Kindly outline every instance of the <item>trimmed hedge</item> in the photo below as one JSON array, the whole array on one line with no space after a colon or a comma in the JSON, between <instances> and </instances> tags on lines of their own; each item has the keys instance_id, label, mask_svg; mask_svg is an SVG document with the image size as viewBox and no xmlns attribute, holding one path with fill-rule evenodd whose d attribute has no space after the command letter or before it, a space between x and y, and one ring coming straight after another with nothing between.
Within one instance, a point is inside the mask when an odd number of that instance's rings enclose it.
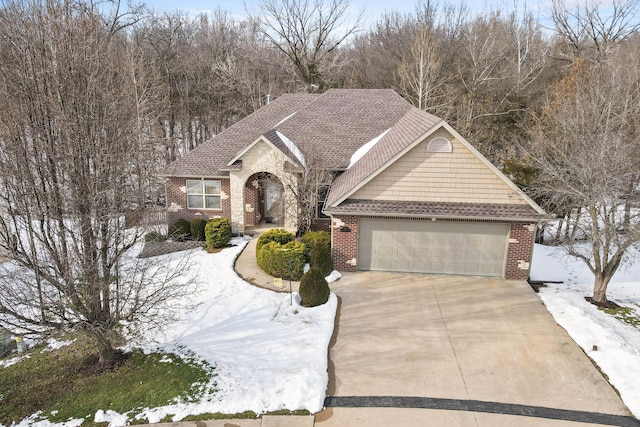
<instances>
[{"instance_id":1,"label":"trimmed hedge","mask_svg":"<svg viewBox=\"0 0 640 427\"><path fill-rule=\"evenodd\" d=\"M314 244L320 243L326 245L326 247L330 249L331 245L331 236L329 232L323 231L310 231L302 234L301 240L306 244L309 249L311 249L316 245Z\"/></svg>"},{"instance_id":2,"label":"trimmed hedge","mask_svg":"<svg viewBox=\"0 0 640 427\"><path fill-rule=\"evenodd\" d=\"M272 276L295 281L300 280L303 274L303 270L306 263L306 245L298 241L291 241L282 245L275 241L271 241L263 245L257 252L257 261L258 265L263 271Z\"/></svg>"},{"instance_id":3,"label":"trimmed hedge","mask_svg":"<svg viewBox=\"0 0 640 427\"><path fill-rule=\"evenodd\" d=\"M172 225L170 231L170 235L177 241L182 241L186 239L190 236L190 222L185 219L177 219Z\"/></svg>"},{"instance_id":4,"label":"trimmed hedge","mask_svg":"<svg viewBox=\"0 0 640 427\"><path fill-rule=\"evenodd\" d=\"M232 236L232 230L228 218L223 217L209 220L206 224L205 229L206 246L211 249L216 248L222 248L228 244Z\"/></svg>"},{"instance_id":5,"label":"trimmed hedge","mask_svg":"<svg viewBox=\"0 0 640 427\"><path fill-rule=\"evenodd\" d=\"M295 236L294 234L283 229L271 229L266 231L260 235L256 244L256 251L259 252L262 247L266 244L270 242L276 242L282 245L290 242L294 240Z\"/></svg>"},{"instance_id":6,"label":"trimmed hedge","mask_svg":"<svg viewBox=\"0 0 640 427\"><path fill-rule=\"evenodd\" d=\"M317 241L315 245L311 249L310 266L319 269L323 276L324 277L328 276L333 270L333 266L331 250L330 246L321 241Z\"/></svg>"},{"instance_id":7,"label":"trimmed hedge","mask_svg":"<svg viewBox=\"0 0 640 427\"><path fill-rule=\"evenodd\" d=\"M205 241L205 229L207 221L203 219L193 219L190 224L190 233L193 239L200 241Z\"/></svg>"},{"instance_id":8,"label":"trimmed hedge","mask_svg":"<svg viewBox=\"0 0 640 427\"><path fill-rule=\"evenodd\" d=\"M308 307L315 307L326 303L329 299L330 291L328 283L320 270L312 266L307 273L305 273L300 282L299 293L303 306Z\"/></svg>"}]
</instances>

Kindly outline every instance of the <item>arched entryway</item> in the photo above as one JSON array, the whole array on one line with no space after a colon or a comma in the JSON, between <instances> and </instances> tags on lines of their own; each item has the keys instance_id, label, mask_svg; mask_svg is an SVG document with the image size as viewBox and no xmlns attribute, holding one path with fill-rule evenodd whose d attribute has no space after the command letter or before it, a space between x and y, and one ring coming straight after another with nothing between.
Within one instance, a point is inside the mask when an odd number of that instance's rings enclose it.
<instances>
[{"instance_id":1,"label":"arched entryway","mask_svg":"<svg viewBox=\"0 0 640 427\"><path fill-rule=\"evenodd\" d=\"M244 189L245 215L245 226L249 227L257 225L261 223L269 223L278 226L284 226L284 187L281 181L275 175L265 172L252 174L246 181Z\"/></svg>"}]
</instances>

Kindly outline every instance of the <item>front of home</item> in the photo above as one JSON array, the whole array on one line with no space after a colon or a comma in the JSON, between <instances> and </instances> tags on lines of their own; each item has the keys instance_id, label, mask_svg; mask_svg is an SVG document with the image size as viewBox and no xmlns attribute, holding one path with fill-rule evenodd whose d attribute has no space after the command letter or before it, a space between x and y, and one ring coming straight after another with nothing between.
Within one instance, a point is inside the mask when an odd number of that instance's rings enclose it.
<instances>
[{"instance_id":1,"label":"front of home","mask_svg":"<svg viewBox=\"0 0 640 427\"><path fill-rule=\"evenodd\" d=\"M314 165L330 171L335 178L320 196L324 199L317 223L331 228L334 265L340 271L370 270L491 276L513 279L527 279L537 221L544 217L544 211L530 199L443 120L413 107L392 90L331 90L323 94L296 94L284 95L242 120L170 165L165 174L168 220L220 217L229 217L235 232L242 233L245 228L265 221L295 231L300 218L299 183L302 175Z\"/></svg>"}]
</instances>

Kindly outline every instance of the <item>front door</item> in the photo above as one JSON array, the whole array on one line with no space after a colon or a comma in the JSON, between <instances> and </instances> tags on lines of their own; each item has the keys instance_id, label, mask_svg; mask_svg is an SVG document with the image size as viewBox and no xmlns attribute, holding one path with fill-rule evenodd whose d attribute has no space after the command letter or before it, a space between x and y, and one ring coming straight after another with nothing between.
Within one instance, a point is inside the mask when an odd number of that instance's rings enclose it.
<instances>
[{"instance_id":1,"label":"front door","mask_svg":"<svg viewBox=\"0 0 640 427\"><path fill-rule=\"evenodd\" d=\"M283 190L282 185L274 180L269 180L265 183L264 190L264 213L265 221L269 223L281 223L283 220L283 211L282 198Z\"/></svg>"}]
</instances>

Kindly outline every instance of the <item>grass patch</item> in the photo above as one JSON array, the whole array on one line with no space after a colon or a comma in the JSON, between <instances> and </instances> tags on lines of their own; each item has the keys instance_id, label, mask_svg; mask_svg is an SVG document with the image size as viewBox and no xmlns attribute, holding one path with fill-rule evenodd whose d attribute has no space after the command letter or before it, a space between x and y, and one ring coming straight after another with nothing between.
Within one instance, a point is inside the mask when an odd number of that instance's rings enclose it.
<instances>
[{"instance_id":1,"label":"grass patch","mask_svg":"<svg viewBox=\"0 0 640 427\"><path fill-rule=\"evenodd\" d=\"M631 307L623 307L621 306L616 308L599 308L604 312L611 315L617 319L625 323L638 329L640 329L640 311ZM640 304L634 304L639 308L640 308Z\"/></svg>"},{"instance_id":2,"label":"grass patch","mask_svg":"<svg viewBox=\"0 0 640 427\"><path fill-rule=\"evenodd\" d=\"M213 367L205 362L194 358L185 361L175 354L154 353L147 355L137 351L125 354L121 365L113 371L96 374L86 369L96 358L93 347L86 341L77 339L74 343L54 351L46 351L41 347L30 350L30 356L11 366L4 368L0 367L0 424L9 425L41 410L42 417L54 422L61 422L70 419L85 419L83 425L94 426L94 416L97 410L112 410L122 414L127 413L132 422L141 409L162 406L179 401L198 401L203 395L215 392L207 386L215 375Z\"/></svg>"}]
</instances>

